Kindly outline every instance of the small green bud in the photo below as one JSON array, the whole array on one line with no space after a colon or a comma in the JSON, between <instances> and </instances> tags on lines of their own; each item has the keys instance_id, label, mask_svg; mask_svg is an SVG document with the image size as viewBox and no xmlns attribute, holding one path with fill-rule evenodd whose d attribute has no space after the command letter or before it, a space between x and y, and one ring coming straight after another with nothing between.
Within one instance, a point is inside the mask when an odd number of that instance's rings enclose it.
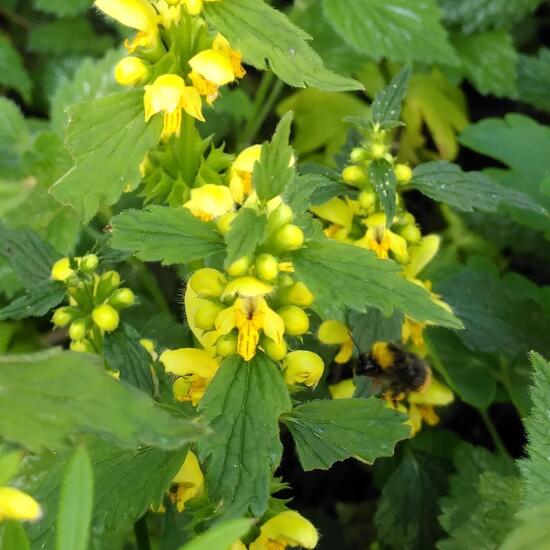
<instances>
[{"instance_id":1,"label":"small green bud","mask_svg":"<svg viewBox=\"0 0 550 550\"><path fill-rule=\"evenodd\" d=\"M75 341L70 342L70 348L72 351L79 352L95 353L95 349L93 345L90 341L86 339Z\"/></svg>"},{"instance_id":2,"label":"small green bud","mask_svg":"<svg viewBox=\"0 0 550 550\"><path fill-rule=\"evenodd\" d=\"M193 319L196 326L200 329L206 331L212 331L215 327L215 322L220 312L225 309L223 305L206 300L202 300L200 305L197 310Z\"/></svg>"},{"instance_id":3,"label":"small green bud","mask_svg":"<svg viewBox=\"0 0 550 550\"><path fill-rule=\"evenodd\" d=\"M350 165L345 168L342 172L342 178L345 183L349 185L356 186L360 186L368 182L368 178L366 173L364 169L358 166L354 165Z\"/></svg>"},{"instance_id":4,"label":"small green bud","mask_svg":"<svg viewBox=\"0 0 550 550\"><path fill-rule=\"evenodd\" d=\"M294 216L294 214L290 206L282 203L274 210L269 214L268 219L268 232L274 231L280 227L285 225L291 222Z\"/></svg>"},{"instance_id":5,"label":"small green bud","mask_svg":"<svg viewBox=\"0 0 550 550\"><path fill-rule=\"evenodd\" d=\"M120 309L132 306L135 301L135 296L132 290L125 288L120 288L115 290L109 299L108 303L115 308Z\"/></svg>"},{"instance_id":6,"label":"small green bud","mask_svg":"<svg viewBox=\"0 0 550 550\"><path fill-rule=\"evenodd\" d=\"M220 271L210 268L203 268L195 272L190 279L188 283L190 287L199 297L208 298L216 298L220 297L227 283L226 279Z\"/></svg>"},{"instance_id":7,"label":"small green bud","mask_svg":"<svg viewBox=\"0 0 550 550\"><path fill-rule=\"evenodd\" d=\"M289 287L283 289L280 293L280 301L289 304L299 306L303 308L311 306L314 301L314 295L309 290L303 282L297 282Z\"/></svg>"},{"instance_id":8,"label":"small green bud","mask_svg":"<svg viewBox=\"0 0 550 550\"><path fill-rule=\"evenodd\" d=\"M273 242L276 248L282 251L291 251L299 249L303 245L305 237L303 232L297 225L287 224L279 229L274 235Z\"/></svg>"},{"instance_id":9,"label":"small green bud","mask_svg":"<svg viewBox=\"0 0 550 550\"><path fill-rule=\"evenodd\" d=\"M262 279L266 281L271 281L277 278L279 271L279 263L277 259L273 255L267 254L262 254L257 258L256 263L256 272L258 276Z\"/></svg>"},{"instance_id":10,"label":"small green bud","mask_svg":"<svg viewBox=\"0 0 550 550\"><path fill-rule=\"evenodd\" d=\"M376 201L376 196L374 192L368 191L362 191L359 196L359 203L361 208L368 211L374 206Z\"/></svg>"},{"instance_id":11,"label":"small green bud","mask_svg":"<svg viewBox=\"0 0 550 550\"><path fill-rule=\"evenodd\" d=\"M306 333L309 329L309 319L306 313L300 308L296 306L285 306L277 311L278 315L283 319L286 333L291 336L300 336Z\"/></svg>"},{"instance_id":12,"label":"small green bud","mask_svg":"<svg viewBox=\"0 0 550 550\"><path fill-rule=\"evenodd\" d=\"M384 144L380 143L374 143L371 147L371 155L373 159L379 159L384 158L387 152L387 148Z\"/></svg>"},{"instance_id":13,"label":"small green bud","mask_svg":"<svg viewBox=\"0 0 550 550\"><path fill-rule=\"evenodd\" d=\"M69 330L69 336L71 340L76 341L82 340L85 337L89 327L89 322L85 319L78 319L71 324Z\"/></svg>"},{"instance_id":14,"label":"small green bud","mask_svg":"<svg viewBox=\"0 0 550 550\"><path fill-rule=\"evenodd\" d=\"M422 236L420 229L415 225L410 224L406 226L399 234L408 242L413 244L418 242L421 240Z\"/></svg>"},{"instance_id":15,"label":"small green bud","mask_svg":"<svg viewBox=\"0 0 550 550\"><path fill-rule=\"evenodd\" d=\"M110 297L113 292L120 286L121 280L119 273L115 271L107 271L100 276L98 284L96 289L95 296L95 303L101 303Z\"/></svg>"},{"instance_id":16,"label":"small green bud","mask_svg":"<svg viewBox=\"0 0 550 550\"><path fill-rule=\"evenodd\" d=\"M55 310L52 319L52 323L57 327L64 327L66 326L78 317L81 312L76 308L68 306L64 306L66 307L61 307Z\"/></svg>"},{"instance_id":17,"label":"small green bud","mask_svg":"<svg viewBox=\"0 0 550 550\"><path fill-rule=\"evenodd\" d=\"M88 254L81 259L80 264L80 268L83 272L88 273L93 273L97 269L99 262L97 255L93 254Z\"/></svg>"},{"instance_id":18,"label":"small green bud","mask_svg":"<svg viewBox=\"0 0 550 550\"><path fill-rule=\"evenodd\" d=\"M117 329L120 321L119 315L117 311L111 306L107 304L103 304L98 306L93 310L92 314L92 318L95 324L102 330L106 332L111 332Z\"/></svg>"},{"instance_id":19,"label":"small green bud","mask_svg":"<svg viewBox=\"0 0 550 550\"><path fill-rule=\"evenodd\" d=\"M226 270L229 275L233 277L239 277L245 275L250 267L251 263L251 258L248 256L244 256L232 263Z\"/></svg>"},{"instance_id":20,"label":"small green bud","mask_svg":"<svg viewBox=\"0 0 550 550\"><path fill-rule=\"evenodd\" d=\"M261 342L261 346L266 353L275 361L280 361L284 359L288 352L288 346L284 340L279 344L270 338L264 336Z\"/></svg>"},{"instance_id":21,"label":"small green bud","mask_svg":"<svg viewBox=\"0 0 550 550\"><path fill-rule=\"evenodd\" d=\"M407 165L403 164L397 164L394 168L394 172L398 183L402 185L406 185L411 181L413 176L413 172L411 168Z\"/></svg>"},{"instance_id":22,"label":"small green bud","mask_svg":"<svg viewBox=\"0 0 550 550\"><path fill-rule=\"evenodd\" d=\"M352 163L357 164L367 160L368 156L368 155L364 148L358 147L352 150L350 155L350 159Z\"/></svg>"},{"instance_id":23,"label":"small green bud","mask_svg":"<svg viewBox=\"0 0 550 550\"><path fill-rule=\"evenodd\" d=\"M216 344L216 353L221 357L228 357L235 354L237 351L237 341L238 339L236 334L230 333L230 334L223 336L219 338Z\"/></svg>"}]
</instances>

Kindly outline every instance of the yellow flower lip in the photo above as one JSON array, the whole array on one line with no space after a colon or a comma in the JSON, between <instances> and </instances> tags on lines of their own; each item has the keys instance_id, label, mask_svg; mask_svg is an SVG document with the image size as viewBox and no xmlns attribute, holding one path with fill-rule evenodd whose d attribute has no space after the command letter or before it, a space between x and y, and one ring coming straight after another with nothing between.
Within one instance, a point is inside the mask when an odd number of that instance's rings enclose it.
<instances>
[{"instance_id":1,"label":"yellow flower lip","mask_svg":"<svg viewBox=\"0 0 550 550\"><path fill-rule=\"evenodd\" d=\"M227 84L235 80L235 76L229 59L221 53L210 48L199 53L189 60L189 64L194 71L209 81L219 86Z\"/></svg>"},{"instance_id":2,"label":"yellow flower lip","mask_svg":"<svg viewBox=\"0 0 550 550\"><path fill-rule=\"evenodd\" d=\"M21 521L38 521L42 516L42 511L40 506L34 498L18 489L11 487L0 487L0 521L5 519Z\"/></svg>"},{"instance_id":3,"label":"yellow flower lip","mask_svg":"<svg viewBox=\"0 0 550 550\"><path fill-rule=\"evenodd\" d=\"M52 279L63 282L64 282L76 272L70 267L70 260L68 257L64 257L55 262L52 267L51 274Z\"/></svg>"},{"instance_id":4,"label":"yellow flower lip","mask_svg":"<svg viewBox=\"0 0 550 550\"><path fill-rule=\"evenodd\" d=\"M172 481L172 484L178 485L175 495L175 502L178 512L183 512L187 501L200 496L204 493L204 476L201 470L199 462L195 454L191 451L189 451L183 464Z\"/></svg>"},{"instance_id":5,"label":"yellow flower lip","mask_svg":"<svg viewBox=\"0 0 550 550\"><path fill-rule=\"evenodd\" d=\"M234 201L230 189L223 185L207 184L191 190L191 198L183 205L190 210L194 216L199 218L203 221L211 221L234 210Z\"/></svg>"},{"instance_id":6,"label":"yellow flower lip","mask_svg":"<svg viewBox=\"0 0 550 550\"><path fill-rule=\"evenodd\" d=\"M329 345L342 345L350 339L350 332L346 325L336 320L327 320L321 324L318 330L318 339L323 343Z\"/></svg>"},{"instance_id":7,"label":"yellow flower lip","mask_svg":"<svg viewBox=\"0 0 550 550\"><path fill-rule=\"evenodd\" d=\"M432 378L430 383L426 388L419 392L411 393L408 398L409 402L419 405L444 406L448 405L454 401L454 394L449 388L434 378Z\"/></svg>"},{"instance_id":8,"label":"yellow flower lip","mask_svg":"<svg viewBox=\"0 0 550 550\"><path fill-rule=\"evenodd\" d=\"M222 295L222 299L238 295L242 297L261 297L271 293L275 288L271 285L251 276L246 276L235 279L226 286Z\"/></svg>"},{"instance_id":9,"label":"yellow flower lip","mask_svg":"<svg viewBox=\"0 0 550 550\"><path fill-rule=\"evenodd\" d=\"M213 358L211 354L204 350L192 348L181 348L176 350L168 350L163 352L160 357L160 361L164 366L167 372L180 376L198 375L204 378L212 378L218 369L218 362Z\"/></svg>"},{"instance_id":10,"label":"yellow flower lip","mask_svg":"<svg viewBox=\"0 0 550 550\"><path fill-rule=\"evenodd\" d=\"M260 529L260 535L249 547L250 550L267 550L271 548L285 548L288 546L299 546L308 549L313 549L317 545L319 537L317 531L311 522L295 511L288 510L278 514L267 521Z\"/></svg>"},{"instance_id":11,"label":"yellow flower lip","mask_svg":"<svg viewBox=\"0 0 550 550\"><path fill-rule=\"evenodd\" d=\"M315 387L318 383L324 371L324 363L320 356L312 352L304 350L289 352L283 362L285 381L288 385L302 384L311 387Z\"/></svg>"},{"instance_id":12,"label":"yellow flower lip","mask_svg":"<svg viewBox=\"0 0 550 550\"><path fill-rule=\"evenodd\" d=\"M157 32L158 15L151 3L146 0L95 0L94 5L107 15L125 25L131 28L146 32Z\"/></svg>"}]
</instances>

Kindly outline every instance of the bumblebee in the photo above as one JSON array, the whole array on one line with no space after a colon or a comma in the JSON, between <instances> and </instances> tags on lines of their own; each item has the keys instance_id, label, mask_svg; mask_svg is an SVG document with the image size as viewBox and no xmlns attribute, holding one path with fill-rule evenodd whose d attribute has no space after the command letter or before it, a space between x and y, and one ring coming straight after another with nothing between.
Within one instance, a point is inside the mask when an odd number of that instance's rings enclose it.
<instances>
[{"instance_id":1,"label":"bumblebee","mask_svg":"<svg viewBox=\"0 0 550 550\"><path fill-rule=\"evenodd\" d=\"M370 354L360 353L356 366L356 375L362 375L367 376L384 385L386 397L394 401L406 398L408 394L422 391L430 383L432 375L429 365L419 356L407 350L401 345L383 342L378 342L373 345Z\"/></svg>"}]
</instances>

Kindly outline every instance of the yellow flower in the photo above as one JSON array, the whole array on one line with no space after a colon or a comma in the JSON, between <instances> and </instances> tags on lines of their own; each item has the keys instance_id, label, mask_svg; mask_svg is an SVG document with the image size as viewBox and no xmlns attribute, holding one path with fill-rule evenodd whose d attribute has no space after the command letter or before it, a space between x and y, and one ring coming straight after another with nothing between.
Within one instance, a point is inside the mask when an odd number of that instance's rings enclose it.
<instances>
[{"instance_id":1,"label":"yellow flower","mask_svg":"<svg viewBox=\"0 0 550 550\"><path fill-rule=\"evenodd\" d=\"M38 521L42 516L42 511L39 504L30 496L23 492L13 487L0 487L0 522L4 520L31 521Z\"/></svg>"},{"instance_id":2,"label":"yellow flower","mask_svg":"<svg viewBox=\"0 0 550 550\"><path fill-rule=\"evenodd\" d=\"M250 297L248 298L262 297L273 292L274 287L252 276L243 276L232 281L226 286L222 295L222 299L238 295L242 297Z\"/></svg>"},{"instance_id":3,"label":"yellow flower","mask_svg":"<svg viewBox=\"0 0 550 550\"><path fill-rule=\"evenodd\" d=\"M260 529L260 536L249 546L249 550L284 550L288 547L302 547L307 549L311 549L315 548L318 542L318 534L313 524L297 512L289 510L280 513L268 520Z\"/></svg>"},{"instance_id":4,"label":"yellow flower","mask_svg":"<svg viewBox=\"0 0 550 550\"><path fill-rule=\"evenodd\" d=\"M139 58L130 56L124 58L115 66L114 75L117 83L126 86L134 86L143 83L147 78L149 74L149 67Z\"/></svg>"},{"instance_id":5,"label":"yellow flower","mask_svg":"<svg viewBox=\"0 0 550 550\"><path fill-rule=\"evenodd\" d=\"M69 258L65 257L55 262L52 267L51 274L52 279L63 282L65 281L75 273L73 269L70 266L70 262Z\"/></svg>"},{"instance_id":6,"label":"yellow flower","mask_svg":"<svg viewBox=\"0 0 550 550\"><path fill-rule=\"evenodd\" d=\"M352 398L355 393L356 388L354 380L351 378L345 379L335 384L329 385L329 392L333 399L341 399Z\"/></svg>"},{"instance_id":7,"label":"yellow flower","mask_svg":"<svg viewBox=\"0 0 550 550\"><path fill-rule=\"evenodd\" d=\"M230 170L230 189L236 202L242 204L246 198L252 193L252 180L254 165L260 160L262 145L253 145L243 150L235 159Z\"/></svg>"},{"instance_id":8,"label":"yellow flower","mask_svg":"<svg viewBox=\"0 0 550 550\"><path fill-rule=\"evenodd\" d=\"M400 236L386 228L386 215L378 213L370 216L365 220L368 230L363 238L354 243L358 246L363 247L374 251L380 259L388 259L390 250L399 262L403 263L407 262L408 258L407 242Z\"/></svg>"},{"instance_id":9,"label":"yellow flower","mask_svg":"<svg viewBox=\"0 0 550 550\"><path fill-rule=\"evenodd\" d=\"M423 421L431 426L435 425L439 422L439 418L434 409L435 406L444 406L448 405L454 401L454 394L447 386L432 378L430 383L426 388L419 392L411 393L408 398L409 408L408 412L414 436L421 428Z\"/></svg>"},{"instance_id":10,"label":"yellow flower","mask_svg":"<svg viewBox=\"0 0 550 550\"><path fill-rule=\"evenodd\" d=\"M199 15L202 11L203 7L203 3L205 2L220 1L218 0L182 0L183 4L184 4L187 11L190 15L195 16Z\"/></svg>"},{"instance_id":11,"label":"yellow flower","mask_svg":"<svg viewBox=\"0 0 550 550\"><path fill-rule=\"evenodd\" d=\"M414 278L428 265L438 252L441 242L441 238L437 235L428 235L423 237L419 244L410 248L410 262L407 266L404 271L405 276L410 279Z\"/></svg>"},{"instance_id":12,"label":"yellow flower","mask_svg":"<svg viewBox=\"0 0 550 550\"><path fill-rule=\"evenodd\" d=\"M160 360L163 364L167 372L177 375L179 377L175 382L173 387L175 398L180 401L191 401L194 407L197 405L217 371L219 366L217 361L213 358L211 354L205 350L190 348L183 348L175 350L167 350L160 356Z\"/></svg>"},{"instance_id":13,"label":"yellow flower","mask_svg":"<svg viewBox=\"0 0 550 550\"><path fill-rule=\"evenodd\" d=\"M216 320L216 331L218 336L228 335L234 328L238 329L237 353L247 361L251 360L254 356L259 342L261 331L279 345L283 342L284 326L283 319L270 308L263 297L249 297L238 297L233 305L221 312Z\"/></svg>"},{"instance_id":14,"label":"yellow flower","mask_svg":"<svg viewBox=\"0 0 550 550\"><path fill-rule=\"evenodd\" d=\"M426 354L426 349L423 336L424 329L426 328L426 323L419 322L406 316L402 328L402 341L405 343L411 342L423 356Z\"/></svg>"},{"instance_id":15,"label":"yellow flower","mask_svg":"<svg viewBox=\"0 0 550 550\"><path fill-rule=\"evenodd\" d=\"M190 210L194 216L206 222L210 221L230 212L234 211L234 204L231 192L228 187L223 185L207 184L191 190L191 198L183 205Z\"/></svg>"},{"instance_id":16,"label":"yellow flower","mask_svg":"<svg viewBox=\"0 0 550 550\"><path fill-rule=\"evenodd\" d=\"M353 351L353 341L351 337L349 329L341 322L334 320L323 321L318 330L318 339L323 343L329 345L340 345L340 349L334 360L336 363L345 364L351 359Z\"/></svg>"},{"instance_id":17,"label":"yellow flower","mask_svg":"<svg viewBox=\"0 0 550 550\"><path fill-rule=\"evenodd\" d=\"M164 125L162 135L163 140L174 134L179 137L182 117L182 109L186 111L189 115L199 120L204 121L201 109L202 103L199 95L195 88L186 86L183 79L179 76L174 74L165 74L157 78L153 84L145 87L144 101L145 111L145 122L149 121L151 117L160 112L164 112Z\"/></svg>"},{"instance_id":18,"label":"yellow flower","mask_svg":"<svg viewBox=\"0 0 550 550\"><path fill-rule=\"evenodd\" d=\"M284 359L282 365L284 372L285 382L289 385L303 384L309 387L315 387L318 383L324 371L324 363L320 356L312 352L304 350L289 352Z\"/></svg>"},{"instance_id":19,"label":"yellow flower","mask_svg":"<svg viewBox=\"0 0 550 550\"><path fill-rule=\"evenodd\" d=\"M183 464L171 483L175 486L171 493L172 499L176 505L178 512L183 512L186 502L194 498L202 496L204 489L204 477L197 458L193 452L189 451Z\"/></svg>"},{"instance_id":20,"label":"yellow flower","mask_svg":"<svg viewBox=\"0 0 550 550\"><path fill-rule=\"evenodd\" d=\"M311 211L319 217L332 223L340 228L344 228L346 230L346 234L350 231L353 223L354 213L350 205L336 196L323 205L311 207Z\"/></svg>"}]
</instances>

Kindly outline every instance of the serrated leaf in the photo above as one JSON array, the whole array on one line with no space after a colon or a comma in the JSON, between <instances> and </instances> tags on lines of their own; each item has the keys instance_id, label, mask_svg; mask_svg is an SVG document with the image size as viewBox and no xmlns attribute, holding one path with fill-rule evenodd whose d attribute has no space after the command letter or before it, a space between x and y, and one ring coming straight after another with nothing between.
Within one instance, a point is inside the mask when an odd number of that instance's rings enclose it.
<instances>
[{"instance_id":1,"label":"serrated leaf","mask_svg":"<svg viewBox=\"0 0 550 550\"><path fill-rule=\"evenodd\" d=\"M75 452L67 464L61 488L59 511L57 517L57 534L56 541L58 550L87 550L89 541L93 502L93 494L94 490L92 465L85 447L81 446Z\"/></svg>"},{"instance_id":2,"label":"serrated leaf","mask_svg":"<svg viewBox=\"0 0 550 550\"><path fill-rule=\"evenodd\" d=\"M295 169L292 162L293 155L292 150L289 144L291 126L293 117L292 113L287 113L280 121L274 134L272 139L269 143L265 143L262 147L260 160L254 165L253 178L254 188L261 202L265 203L272 198L281 194L295 176Z\"/></svg>"},{"instance_id":3,"label":"serrated leaf","mask_svg":"<svg viewBox=\"0 0 550 550\"><path fill-rule=\"evenodd\" d=\"M250 255L255 251L257 246L265 239L267 223L267 219L265 214L258 214L255 210L248 208L242 208L236 217L231 223L231 227L225 238L227 245L227 254L224 262L226 267L230 265L241 257Z\"/></svg>"},{"instance_id":4,"label":"serrated leaf","mask_svg":"<svg viewBox=\"0 0 550 550\"><path fill-rule=\"evenodd\" d=\"M392 166L386 159L379 159L370 163L368 170L369 180L372 184L377 194L383 209L386 216L386 227L391 226L396 212L396 195L397 179Z\"/></svg>"},{"instance_id":5,"label":"serrated leaf","mask_svg":"<svg viewBox=\"0 0 550 550\"><path fill-rule=\"evenodd\" d=\"M547 520L550 513L550 502L543 505L519 512L515 518L521 522L505 539L499 550L546 550L550 536L550 527Z\"/></svg>"},{"instance_id":6,"label":"serrated leaf","mask_svg":"<svg viewBox=\"0 0 550 550\"><path fill-rule=\"evenodd\" d=\"M361 351L369 351L376 341L397 342L401 340L401 335L404 318L403 314L396 312L391 316L385 316L379 309L368 309L366 313L362 313L355 311L351 311L348 317L350 326L352 327L354 341Z\"/></svg>"},{"instance_id":7,"label":"serrated leaf","mask_svg":"<svg viewBox=\"0 0 550 550\"><path fill-rule=\"evenodd\" d=\"M140 343L141 335L131 326L126 323L122 323L117 330L112 333L104 335L104 354L105 360L110 369L120 373L120 379L125 381L150 395L154 395L154 386L152 376L152 361L148 352Z\"/></svg>"},{"instance_id":8,"label":"serrated leaf","mask_svg":"<svg viewBox=\"0 0 550 550\"><path fill-rule=\"evenodd\" d=\"M32 82L24 67L22 57L12 44L8 37L0 32L0 85L13 89L18 92L25 101L29 102L31 98Z\"/></svg>"},{"instance_id":9,"label":"serrated leaf","mask_svg":"<svg viewBox=\"0 0 550 550\"><path fill-rule=\"evenodd\" d=\"M380 541L394 549L405 550L421 550L433 548L440 532L437 520L439 510L438 499L443 493L446 487L446 475L440 463L436 460L420 453L413 453L411 449L407 448L400 463L384 485L374 519Z\"/></svg>"},{"instance_id":10,"label":"serrated leaf","mask_svg":"<svg viewBox=\"0 0 550 550\"><path fill-rule=\"evenodd\" d=\"M376 458L392 456L397 442L410 436L410 427L403 423L408 419L404 415L388 408L382 399L360 399L316 400L295 406L291 413L283 416L282 421L289 427L294 439L299 459L304 470L328 469L336 462L350 458L354 458L371 465Z\"/></svg>"},{"instance_id":11,"label":"serrated leaf","mask_svg":"<svg viewBox=\"0 0 550 550\"><path fill-rule=\"evenodd\" d=\"M44 448L61 448L71 436L95 433L117 446L134 449L141 445L150 445L165 449L172 449L199 438L207 432L206 428L198 423L176 418L159 408L142 392L122 382L117 381L106 372L99 357L83 353L65 352L54 349L46 352L24 355L0 357L0 407L3 413L0 419L0 431L7 440L16 441L34 451Z\"/></svg>"},{"instance_id":12,"label":"serrated leaf","mask_svg":"<svg viewBox=\"0 0 550 550\"><path fill-rule=\"evenodd\" d=\"M18 320L30 317L40 317L46 314L64 300L66 293L66 289L64 285L58 282L49 280L45 280L38 283L32 288L27 291L24 295L16 299L6 306L0 309L0 321L8 320Z\"/></svg>"},{"instance_id":13,"label":"serrated leaf","mask_svg":"<svg viewBox=\"0 0 550 550\"><path fill-rule=\"evenodd\" d=\"M144 119L143 94L141 90L116 93L101 99L77 104L71 107L69 126L67 130L67 147L76 162L75 166L53 185L51 192L60 203L70 205L76 209L84 223L88 222L101 207L115 204L127 187L134 189L141 179L139 167L147 152L158 143L162 127L162 117L156 116L147 124Z\"/></svg>"},{"instance_id":14,"label":"serrated leaf","mask_svg":"<svg viewBox=\"0 0 550 550\"><path fill-rule=\"evenodd\" d=\"M195 538L193 541L180 548L180 550L205 550L222 549L229 543L228 549L231 545L232 541L236 541L245 535L252 525L252 520L248 519L233 519L214 526L204 533Z\"/></svg>"},{"instance_id":15,"label":"serrated leaf","mask_svg":"<svg viewBox=\"0 0 550 550\"><path fill-rule=\"evenodd\" d=\"M92 3L92 0L32 0L36 8L45 12L60 16L64 16L75 15L80 13L91 7Z\"/></svg>"},{"instance_id":16,"label":"serrated leaf","mask_svg":"<svg viewBox=\"0 0 550 550\"><path fill-rule=\"evenodd\" d=\"M212 223L204 223L193 216L186 208L174 208L158 206L150 206L143 210L128 210L112 219L112 225L113 229L112 248L131 252L143 261L161 261L165 266L177 263L187 263L191 261L205 258L224 250L223 238Z\"/></svg>"},{"instance_id":17,"label":"serrated leaf","mask_svg":"<svg viewBox=\"0 0 550 550\"><path fill-rule=\"evenodd\" d=\"M459 320L446 310L434 302L426 290L405 280L400 274L400 267L392 260L379 260L373 252L354 246L329 240L310 242L292 255L297 278L303 281L316 297L314 307L321 311L326 318L338 318L332 317L340 308L345 307L362 312L370 306L379 309L386 315L391 315L394 310L400 311L415 319L457 328L462 326Z\"/></svg>"},{"instance_id":18,"label":"serrated leaf","mask_svg":"<svg viewBox=\"0 0 550 550\"><path fill-rule=\"evenodd\" d=\"M406 95L411 76L411 71L410 67L405 67L393 78L390 84L377 93L371 108L372 112L372 121L376 124L384 125L399 120L401 111L402 104Z\"/></svg>"},{"instance_id":19,"label":"serrated leaf","mask_svg":"<svg viewBox=\"0 0 550 550\"><path fill-rule=\"evenodd\" d=\"M294 87L313 87L328 91L341 91L362 89L362 84L352 79L340 76L325 68L320 57L306 42L311 38L308 34L291 23L285 15L267 5L261 0L225 0L221 2L205 3L205 15L209 23L231 43L233 47L241 52L246 62L261 70L265 70L269 67L281 80Z\"/></svg>"},{"instance_id":20,"label":"serrated leaf","mask_svg":"<svg viewBox=\"0 0 550 550\"><path fill-rule=\"evenodd\" d=\"M446 32L440 22L440 12L436 2L432 0L412 3L406 0L350 0L346 3L339 0L323 0L323 8L325 16L342 38L359 52L377 60L385 57L393 61L406 62L416 60L427 63L434 62L453 65L457 64L457 58L448 40Z\"/></svg>"},{"instance_id":21,"label":"serrated leaf","mask_svg":"<svg viewBox=\"0 0 550 550\"><path fill-rule=\"evenodd\" d=\"M522 101L527 102L540 109L550 112L550 94L547 93L550 88L550 49L546 48L541 48L538 53L538 57L534 56L521 55L519 58L518 69L518 98Z\"/></svg>"},{"instance_id":22,"label":"serrated leaf","mask_svg":"<svg viewBox=\"0 0 550 550\"><path fill-rule=\"evenodd\" d=\"M22 161L24 152L30 147L31 141L31 135L27 127L25 119L17 105L9 99L1 97L0 100L0 176L7 178L18 178L24 175L22 168Z\"/></svg>"},{"instance_id":23,"label":"serrated leaf","mask_svg":"<svg viewBox=\"0 0 550 550\"><path fill-rule=\"evenodd\" d=\"M277 365L263 354L258 353L250 363L236 356L225 361L216 375L199 405L199 411L214 430L214 434L199 444L199 452L206 461L206 479L210 497L224 513L237 515L249 511L256 516L261 516L267 509L272 476L281 459L282 445L280 441L278 420L281 414L290 410L291 406L289 394Z\"/></svg>"},{"instance_id":24,"label":"serrated leaf","mask_svg":"<svg viewBox=\"0 0 550 550\"><path fill-rule=\"evenodd\" d=\"M462 211L470 212L477 210L488 212L496 212L502 206L509 206L548 215L545 209L524 193L507 188L494 181L488 176L481 172L464 172L458 165L443 161L434 161L416 167L411 185L434 200L448 204Z\"/></svg>"}]
</instances>

